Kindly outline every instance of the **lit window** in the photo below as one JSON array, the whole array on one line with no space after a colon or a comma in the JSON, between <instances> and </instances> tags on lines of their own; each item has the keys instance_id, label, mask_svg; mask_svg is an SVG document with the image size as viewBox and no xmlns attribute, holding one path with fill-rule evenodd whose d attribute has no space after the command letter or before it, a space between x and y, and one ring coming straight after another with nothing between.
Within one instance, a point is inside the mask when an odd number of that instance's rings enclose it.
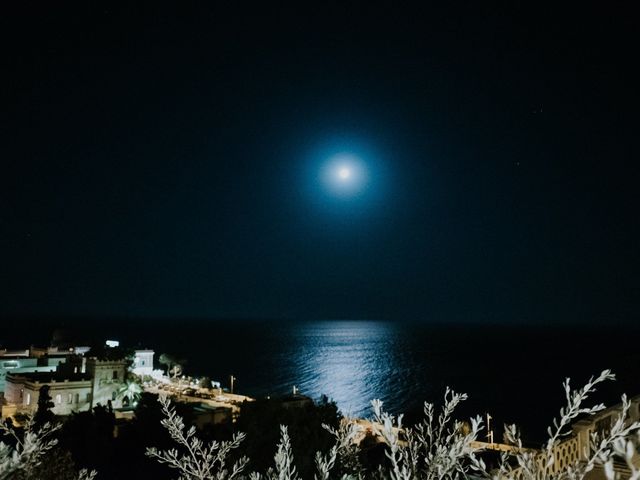
<instances>
[{"instance_id":1,"label":"lit window","mask_svg":"<svg viewBox=\"0 0 640 480\"><path fill-rule=\"evenodd\" d=\"M73 401L73 394L71 393L69 393L67 399L67 403L71 404Z\"/></svg>"},{"instance_id":2,"label":"lit window","mask_svg":"<svg viewBox=\"0 0 640 480\"><path fill-rule=\"evenodd\" d=\"M27 393L26 398L26 405L30 405L31 401L31 394L29 393Z\"/></svg>"},{"instance_id":3,"label":"lit window","mask_svg":"<svg viewBox=\"0 0 640 480\"><path fill-rule=\"evenodd\" d=\"M56 394L56 403L61 404L62 402L62 395L60 394Z\"/></svg>"}]
</instances>

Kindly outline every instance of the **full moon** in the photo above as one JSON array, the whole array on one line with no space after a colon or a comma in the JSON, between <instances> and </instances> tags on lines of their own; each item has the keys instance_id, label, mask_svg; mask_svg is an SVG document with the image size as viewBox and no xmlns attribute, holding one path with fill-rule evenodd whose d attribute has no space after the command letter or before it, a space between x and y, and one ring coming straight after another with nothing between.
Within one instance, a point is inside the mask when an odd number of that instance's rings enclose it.
<instances>
[{"instance_id":1,"label":"full moon","mask_svg":"<svg viewBox=\"0 0 640 480\"><path fill-rule=\"evenodd\" d=\"M333 155L328 158L321 164L319 173L321 181L326 191L338 198L344 199L357 196L363 193L368 182L369 176L365 162L359 157L351 153L339 153Z\"/></svg>"},{"instance_id":2,"label":"full moon","mask_svg":"<svg viewBox=\"0 0 640 480\"><path fill-rule=\"evenodd\" d=\"M351 175L351 171L348 167L344 166L340 167L338 171L338 175L341 180L348 180Z\"/></svg>"}]
</instances>

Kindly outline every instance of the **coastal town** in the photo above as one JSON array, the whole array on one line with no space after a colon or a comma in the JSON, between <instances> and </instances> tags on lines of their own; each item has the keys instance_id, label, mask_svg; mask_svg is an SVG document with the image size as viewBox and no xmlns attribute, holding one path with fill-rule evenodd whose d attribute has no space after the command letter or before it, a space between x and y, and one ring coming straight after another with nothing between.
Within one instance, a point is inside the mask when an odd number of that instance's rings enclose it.
<instances>
[{"instance_id":1,"label":"coastal town","mask_svg":"<svg viewBox=\"0 0 640 480\"><path fill-rule=\"evenodd\" d=\"M124 350L116 340L108 340L99 348L80 345L68 346L31 347L17 350L0 349L0 401L2 421L19 428L35 415L42 404L50 400L49 406L52 414L61 420L79 413L105 408L112 414L115 420L113 435L117 436L119 431L135 418L137 406L142 394L166 397L190 410L190 421L199 432L208 426L231 425L236 422L246 402L255 402L254 398L233 392L233 376L230 388L222 388L221 383L207 378L195 378L183 375L179 367L168 362L166 370L155 368L156 361L154 349ZM593 416L580 418L571 425L571 433L556 444L552 451L553 462L548 473L558 474L569 466L585 462L593 446L594 437L610 434L621 417L625 415L625 426L640 421L640 394L624 403L599 411ZM524 451L543 456L544 451L523 447L507 440L495 441L490 416L486 415L486 437L474 440L470 445L475 451L514 454ZM342 421L352 425L358 432L351 440L354 444L364 445L368 439L376 444L390 443L385 435L383 421L358 418L343 418ZM314 400L302 394L294 387L292 393L278 399L280 407L288 409L314 405ZM629 463L618 461L611 466L621 478L630 478L634 465L640 464L640 458L636 452ZM594 480L605 479L605 472L601 469L589 477ZM398 439L403 439L402 428L393 428Z\"/></svg>"},{"instance_id":2,"label":"coastal town","mask_svg":"<svg viewBox=\"0 0 640 480\"><path fill-rule=\"evenodd\" d=\"M133 415L139 397L142 392L165 395L192 406L200 425L208 422L216 424L232 421L239 412L239 404L254 400L250 397L223 390L219 382L189 377L154 368L154 351L150 349L131 350L127 355L121 354L118 341L109 340L104 343L102 356L93 356L90 346L46 347L32 347L16 350L0 349L0 401L2 418L18 423L21 417L34 414L37 408L39 396L45 387L53 402L52 413L59 416L68 416L75 412L89 411L97 406L107 406L116 413L116 418L125 420Z\"/></svg>"}]
</instances>

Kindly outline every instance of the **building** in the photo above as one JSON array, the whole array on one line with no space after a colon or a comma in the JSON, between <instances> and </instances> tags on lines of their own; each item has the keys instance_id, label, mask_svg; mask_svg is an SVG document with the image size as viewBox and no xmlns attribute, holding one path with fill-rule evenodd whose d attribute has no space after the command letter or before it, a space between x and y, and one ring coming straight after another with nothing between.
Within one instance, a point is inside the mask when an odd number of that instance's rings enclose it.
<instances>
[{"instance_id":1,"label":"building","mask_svg":"<svg viewBox=\"0 0 640 480\"><path fill-rule=\"evenodd\" d=\"M0 403L3 417L19 413L32 413L36 412L40 389L44 385L48 385L54 404L53 412L58 415L68 415L74 412L88 410L98 405L105 406L110 403L113 408L129 407L133 401L125 392L130 361L123 359L102 360L95 357L85 357L87 347L74 347L61 350L55 347L33 348L27 350L13 351L0 350ZM136 350L131 371L141 376L154 376L153 365L154 350Z\"/></svg>"},{"instance_id":2,"label":"building","mask_svg":"<svg viewBox=\"0 0 640 480\"><path fill-rule=\"evenodd\" d=\"M35 347L33 346L28 349L20 350L8 350L4 349L0 350L0 400L5 389L6 377L7 373L51 372L58 371L60 366L68 361L73 357L80 357L89 350L89 347L78 346L65 349L59 349L56 347ZM74 373L84 372L84 366L83 366Z\"/></svg>"},{"instance_id":3,"label":"building","mask_svg":"<svg viewBox=\"0 0 640 480\"><path fill-rule=\"evenodd\" d=\"M14 350L0 349L0 358L5 357L29 357L30 355L29 349L21 350Z\"/></svg>"},{"instance_id":4,"label":"building","mask_svg":"<svg viewBox=\"0 0 640 480\"><path fill-rule=\"evenodd\" d=\"M14 373L47 372L55 372L58 366L65 361L65 358L53 357L47 357L37 358L20 355L15 357L7 356L0 356L0 394L4 393L6 384L6 378L8 373Z\"/></svg>"},{"instance_id":5,"label":"building","mask_svg":"<svg viewBox=\"0 0 640 480\"><path fill-rule=\"evenodd\" d=\"M554 453L557 466L561 468L577 460L585 461L587 452L591 452L590 446L593 435L609 435L613 426L622 412L622 403L603 410L591 416L585 417L572 425L572 435L560 443L555 449ZM640 394L629 399L629 406L627 424L640 420ZM630 478L631 472L623 459L615 459L613 465L617 478ZM601 466L598 466L585 477L590 480L606 480L606 476ZM631 460L636 469L640 467L640 456L636 451Z\"/></svg>"},{"instance_id":6,"label":"building","mask_svg":"<svg viewBox=\"0 0 640 480\"><path fill-rule=\"evenodd\" d=\"M229 424L232 422L233 414L233 408L217 406L212 406L205 403L199 404L189 404L192 406L193 424L200 430L204 429L206 426L211 425Z\"/></svg>"},{"instance_id":7,"label":"building","mask_svg":"<svg viewBox=\"0 0 640 480\"><path fill-rule=\"evenodd\" d=\"M32 346L29 350L30 356L36 357L53 356L57 356L62 357L72 355L83 355L90 350L90 346L74 346L67 348L61 348L52 346L48 347L36 347Z\"/></svg>"},{"instance_id":8,"label":"building","mask_svg":"<svg viewBox=\"0 0 640 480\"><path fill-rule=\"evenodd\" d=\"M130 405L131 399L117 395L119 391L126 383L127 365L127 360L100 360L96 358L88 358L86 361L86 371L92 382L92 394L91 407L98 405L96 404L106 405L108 401L111 401L113 408L119 408Z\"/></svg>"},{"instance_id":9,"label":"building","mask_svg":"<svg viewBox=\"0 0 640 480\"><path fill-rule=\"evenodd\" d=\"M74 412L89 410L92 404L92 380L88 375L80 373L72 376L61 375L57 372L38 372L16 373L12 372L7 375L5 398L9 407L6 413L3 407L3 417L12 412L36 413L41 387L45 385L49 386L49 393L54 404L52 412L57 415L68 415Z\"/></svg>"},{"instance_id":10,"label":"building","mask_svg":"<svg viewBox=\"0 0 640 480\"><path fill-rule=\"evenodd\" d=\"M22 359L25 363L23 368L16 367L7 371L4 387L4 399L6 404L2 408L2 416L6 417L18 413L27 413L32 414L36 411L41 387L45 385L49 387L49 392L54 404L52 410L55 415L68 415L74 412L85 411L99 405L107 406L109 402L114 409L130 406L131 399L120 393L126 383L127 367L127 360L100 360L96 358L84 358L76 355L68 357L68 362L63 362L64 359L43 358L39 359L28 358ZM37 363L46 361L58 364L46 366L47 371L34 371ZM86 373L82 368L86 364Z\"/></svg>"},{"instance_id":11,"label":"building","mask_svg":"<svg viewBox=\"0 0 640 480\"><path fill-rule=\"evenodd\" d=\"M153 366L154 350L135 350L134 358L133 362L132 371L133 373L142 377L145 376L151 376L154 374L153 370Z\"/></svg>"},{"instance_id":12,"label":"building","mask_svg":"<svg viewBox=\"0 0 640 480\"><path fill-rule=\"evenodd\" d=\"M285 409L291 409L306 408L314 405L313 399L309 397L296 392L282 397L280 399L281 406Z\"/></svg>"},{"instance_id":13,"label":"building","mask_svg":"<svg viewBox=\"0 0 640 480\"><path fill-rule=\"evenodd\" d=\"M546 468L546 474L550 477L556 476L565 471L569 467L576 464L585 464L589 458L593 455L592 444L593 435L609 435L613 426L621 415L623 408L622 403L603 410L593 415L587 416L571 425L572 432L552 448L553 463ZM474 441L471 446L475 449L500 451L505 452L517 452L520 448L512 445ZM625 426L640 420L640 394L630 399ZM624 459L615 457L612 467L617 478L630 478L631 470ZM585 476L585 480L608 480L601 464L597 466ZM540 467L546 463L546 453L540 450L532 449L524 449L533 454L539 455L537 460ZM636 451L630 459L635 468L640 468L640 456Z\"/></svg>"}]
</instances>

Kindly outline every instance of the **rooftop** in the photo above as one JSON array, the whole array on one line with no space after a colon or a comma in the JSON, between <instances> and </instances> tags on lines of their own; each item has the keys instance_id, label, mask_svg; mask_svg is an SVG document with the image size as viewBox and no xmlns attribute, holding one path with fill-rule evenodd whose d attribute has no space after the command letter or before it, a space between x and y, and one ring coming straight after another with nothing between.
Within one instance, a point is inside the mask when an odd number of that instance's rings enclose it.
<instances>
[{"instance_id":1,"label":"rooftop","mask_svg":"<svg viewBox=\"0 0 640 480\"><path fill-rule=\"evenodd\" d=\"M90 381L92 377L90 375L81 373L66 374L58 372L28 372L24 373L7 373L7 380L14 379L25 379L33 382L44 383L49 383L58 382L56 383L67 382Z\"/></svg>"}]
</instances>

